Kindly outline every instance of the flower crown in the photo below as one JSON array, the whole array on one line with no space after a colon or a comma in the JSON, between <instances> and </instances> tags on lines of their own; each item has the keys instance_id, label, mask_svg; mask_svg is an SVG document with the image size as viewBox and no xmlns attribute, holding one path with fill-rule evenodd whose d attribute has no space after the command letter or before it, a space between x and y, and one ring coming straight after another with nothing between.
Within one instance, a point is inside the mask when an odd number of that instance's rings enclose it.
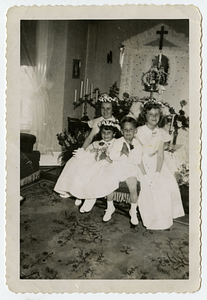
<instances>
[{"instance_id":1,"label":"flower crown","mask_svg":"<svg viewBox=\"0 0 207 300\"><path fill-rule=\"evenodd\" d=\"M164 108L164 104L160 101L157 101L156 99L152 99L145 101L143 104L143 108L144 108L149 105L153 105L154 104L159 106L163 108Z\"/></svg>"},{"instance_id":2,"label":"flower crown","mask_svg":"<svg viewBox=\"0 0 207 300\"><path fill-rule=\"evenodd\" d=\"M116 102L116 98L113 98L111 97L107 94L102 94L99 98L98 100L101 102L107 102L111 103L112 102Z\"/></svg>"},{"instance_id":3,"label":"flower crown","mask_svg":"<svg viewBox=\"0 0 207 300\"><path fill-rule=\"evenodd\" d=\"M105 119L106 120L102 120L98 125L99 127L104 126L110 126L115 127L119 129L119 123L117 120L113 121L114 120L109 120Z\"/></svg>"}]
</instances>

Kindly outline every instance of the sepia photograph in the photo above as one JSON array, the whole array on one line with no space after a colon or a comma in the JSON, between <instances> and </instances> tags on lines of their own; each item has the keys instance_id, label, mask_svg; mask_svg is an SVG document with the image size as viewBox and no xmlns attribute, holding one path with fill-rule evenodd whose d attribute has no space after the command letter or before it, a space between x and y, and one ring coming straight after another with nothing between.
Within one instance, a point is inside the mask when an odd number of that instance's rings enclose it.
<instances>
[{"instance_id":1,"label":"sepia photograph","mask_svg":"<svg viewBox=\"0 0 207 300\"><path fill-rule=\"evenodd\" d=\"M71 19L20 17L19 28L19 100L19 159L19 213L17 217L19 226L18 277L22 286L28 281L80 280L86 283L92 280L126 282L144 284L148 281L181 282L178 290L194 276L190 255L192 241L191 221L197 220L196 212L200 201L198 185L199 172L192 181L193 166L191 158L194 150L190 145L189 139L194 136L197 144L198 134L194 135L192 119L198 117L199 104L192 97L192 70L190 65L192 58L190 17L158 18L88 18ZM198 197L192 198L193 181L195 185L194 191ZM196 278L195 287L200 279Z\"/></svg>"}]
</instances>

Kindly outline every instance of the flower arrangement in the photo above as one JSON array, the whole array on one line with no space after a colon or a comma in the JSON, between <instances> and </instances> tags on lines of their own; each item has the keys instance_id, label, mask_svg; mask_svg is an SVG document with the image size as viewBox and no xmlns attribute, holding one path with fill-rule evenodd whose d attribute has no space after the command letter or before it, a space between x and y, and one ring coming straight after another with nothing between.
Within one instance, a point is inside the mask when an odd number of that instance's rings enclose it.
<instances>
[{"instance_id":1,"label":"flower arrangement","mask_svg":"<svg viewBox=\"0 0 207 300\"><path fill-rule=\"evenodd\" d=\"M82 146L86 138L89 133L88 131L83 132L85 131L79 129L76 131L74 136L65 129L63 133L59 133L56 135L59 142L59 146L60 144L62 148L62 151L59 157L59 158L61 161L61 165L63 165L72 157L74 150L76 150Z\"/></svg>"},{"instance_id":2,"label":"flower arrangement","mask_svg":"<svg viewBox=\"0 0 207 300\"><path fill-rule=\"evenodd\" d=\"M123 93L123 98L122 100L118 99L117 106L115 113L116 117L119 121L125 116L128 114L129 114L130 109L133 103L134 102L139 100L139 97L133 97L135 96L130 97L128 93L124 92L126 93Z\"/></svg>"},{"instance_id":3,"label":"flower arrangement","mask_svg":"<svg viewBox=\"0 0 207 300\"><path fill-rule=\"evenodd\" d=\"M159 68L155 65L151 67L150 70L142 74L142 85L144 85L145 91L153 92L157 92L160 90L160 86L164 86L167 85L167 81L168 73L166 73L162 67L160 68Z\"/></svg>"},{"instance_id":4,"label":"flower arrangement","mask_svg":"<svg viewBox=\"0 0 207 300\"><path fill-rule=\"evenodd\" d=\"M180 168L176 171L175 176L177 181L179 185L179 186L186 185L184 186L189 186L189 165L187 164L182 164Z\"/></svg>"},{"instance_id":5,"label":"flower arrangement","mask_svg":"<svg viewBox=\"0 0 207 300\"><path fill-rule=\"evenodd\" d=\"M114 98L116 103L116 105L114 108L114 116L120 121L122 118L128 114L133 103L133 102L137 102L140 100L139 97L135 96L130 96L127 92L123 93L122 98L124 99L120 99L118 95L119 95L119 89L117 85L117 82L116 82L110 87L109 92L109 96Z\"/></svg>"},{"instance_id":6,"label":"flower arrangement","mask_svg":"<svg viewBox=\"0 0 207 300\"><path fill-rule=\"evenodd\" d=\"M181 108L177 114L172 106L169 109L170 114L166 116L167 122L171 124L170 126L169 133L172 134L173 134L173 145L175 145L179 129L187 130L187 129L189 126L189 117L187 117L185 116L185 112L183 109L183 105L184 107L187 103L186 100L181 100L180 104L181 106Z\"/></svg>"}]
</instances>

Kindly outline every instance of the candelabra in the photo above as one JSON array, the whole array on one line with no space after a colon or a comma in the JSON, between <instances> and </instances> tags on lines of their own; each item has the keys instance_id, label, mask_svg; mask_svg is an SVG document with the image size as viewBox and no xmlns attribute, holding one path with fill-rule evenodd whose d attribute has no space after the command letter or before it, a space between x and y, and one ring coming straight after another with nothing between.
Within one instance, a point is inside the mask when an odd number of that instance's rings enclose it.
<instances>
[{"instance_id":1,"label":"candelabra","mask_svg":"<svg viewBox=\"0 0 207 300\"><path fill-rule=\"evenodd\" d=\"M78 101L74 101L73 103L74 109L75 109L80 106L83 105L83 115L81 119L83 121L88 121L89 119L88 115L87 114L87 108L88 104L92 107L96 109L97 109L97 94L96 92L96 97L92 98L91 99L91 94L84 94L86 95L82 97L84 98L79 98Z\"/></svg>"}]
</instances>

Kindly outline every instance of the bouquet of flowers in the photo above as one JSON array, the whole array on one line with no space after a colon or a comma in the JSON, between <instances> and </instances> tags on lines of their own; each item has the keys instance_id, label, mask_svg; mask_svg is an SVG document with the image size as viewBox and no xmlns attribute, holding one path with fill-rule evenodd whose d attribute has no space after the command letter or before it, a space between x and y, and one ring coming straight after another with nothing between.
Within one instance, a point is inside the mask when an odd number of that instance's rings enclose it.
<instances>
[{"instance_id":1,"label":"bouquet of flowers","mask_svg":"<svg viewBox=\"0 0 207 300\"><path fill-rule=\"evenodd\" d=\"M59 142L59 146L60 144L62 148L62 151L59 157L59 158L61 161L61 165L64 165L73 155L74 150L76 150L82 146L87 136L88 132L83 132L79 130L76 132L75 136L73 136L65 129L63 133L59 133L57 134L57 138Z\"/></svg>"}]
</instances>

